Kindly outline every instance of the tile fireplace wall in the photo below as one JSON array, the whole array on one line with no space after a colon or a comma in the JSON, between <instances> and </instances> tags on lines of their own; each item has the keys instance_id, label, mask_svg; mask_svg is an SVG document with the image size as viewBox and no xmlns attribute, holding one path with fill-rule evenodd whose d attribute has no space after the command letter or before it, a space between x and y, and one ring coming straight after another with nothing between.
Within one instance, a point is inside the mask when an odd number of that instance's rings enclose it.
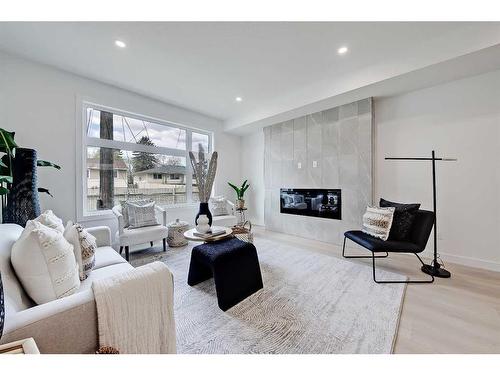
<instances>
[{"instance_id":1,"label":"tile fireplace wall","mask_svg":"<svg viewBox=\"0 0 500 375\"><path fill-rule=\"evenodd\" d=\"M373 152L372 139L373 120L372 98L362 100L308 115L264 128L265 147L264 156L265 205L264 209L265 225L267 229L332 243L340 244L344 230L360 228L362 216L368 204L372 204L373 187L372 156ZM292 215L280 213L280 188L319 188L342 189L342 220L336 220Z\"/></svg>"}]
</instances>

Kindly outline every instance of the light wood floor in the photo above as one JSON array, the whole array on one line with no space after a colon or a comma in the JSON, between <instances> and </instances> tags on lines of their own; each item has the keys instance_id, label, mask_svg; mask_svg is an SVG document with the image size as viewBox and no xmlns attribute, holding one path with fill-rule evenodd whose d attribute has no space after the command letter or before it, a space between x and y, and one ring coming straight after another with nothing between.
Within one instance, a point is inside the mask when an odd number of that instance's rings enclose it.
<instances>
[{"instance_id":1,"label":"light wood floor","mask_svg":"<svg viewBox=\"0 0 500 375\"><path fill-rule=\"evenodd\" d=\"M432 284L408 285L406 291L394 353L500 353L500 273L447 263L446 267L452 274L451 279L438 279ZM286 242L291 245L341 258L341 247L329 244L265 230L261 227L257 227L254 232L256 237L263 237ZM414 255L390 254L389 258L377 260L377 265L391 271L404 274L411 278L421 278L427 276L420 271L420 264ZM344 259L348 261L363 262L371 266L371 259ZM351 248L351 253L362 252Z\"/></svg>"}]
</instances>

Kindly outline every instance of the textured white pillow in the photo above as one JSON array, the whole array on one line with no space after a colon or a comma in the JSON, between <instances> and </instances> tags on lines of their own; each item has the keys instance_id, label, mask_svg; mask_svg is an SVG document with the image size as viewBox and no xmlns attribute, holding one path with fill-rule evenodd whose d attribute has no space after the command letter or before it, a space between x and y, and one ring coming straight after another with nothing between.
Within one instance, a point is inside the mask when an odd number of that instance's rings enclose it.
<instances>
[{"instance_id":1,"label":"textured white pillow","mask_svg":"<svg viewBox=\"0 0 500 375\"><path fill-rule=\"evenodd\" d=\"M363 226L362 231L374 237L380 238L385 241L388 239L390 230L392 225L393 217L395 209L394 207L381 208L368 206L366 211L363 217Z\"/></svg>"},{"instance_id":2,"label":"textured white pillow","mask_svg":"<svg viewBox=\"0 0 500 375\"><path fill-rule=\"evenodd\" d=\"M69 220L64 232L64 237L69 243L73 245L73 249L75 257L79 270L79 277L81 281L87 279L95 265L95 252L97 247L96 242L96 238L92 235L78 223L74 224Z\"/></svg>"},{"instance_id":3,"label":"textured white pillow","mask_svg":"<svg viewBox=\"0 0 500 375\"><path fill-rule=\"evenodd\" d=\"M80 286L80 281L78 273L78 266L75 259L72 245L64 238L62 233L33 220L27 222L26 226L18 240L14 243L11 253L11 263L26 292L38 305L73 294Z\"/></svg>"},{"instance_id":4,"label":"textured white pillow","mask_svg":"<svg viewBox=\"0 0 500 375\"><path fill-rule=\"evenodd\" d=\"M226 199L224 196L217 196L209 199L210 209L211 212L213 216L221 216L228 215Z\"/></svg>"},{"instance_id":5,"label":"textured white pillow","mask_svg":"<svg viewBox=\"0 0 500 375\"><path fill-rule=\"evenodd\" d=\"M155 211L155 202L140 203L132 202L127 202L128 212L129 227L130 229L143 227L157 225L159 224L156 218Z\"/></svg>"},{"instance_id":6,"label":"textured white pillow","mask_svg":"<svg viewBox=\"0 0 500 375\"><path fill-rule=\"evenodd\" d=\"M65 228L64 227L62 220L54 214L52 210L46 210L34 220L50 228L55 229L60 232L63 233Z\"/></svg>"},{"instance_id":7,"label":"textured white pillow","mask_svg":"<svg viewBox=\"0 0 500 375\"><path fill-rule=\"evenodd\" d=\"M129 226L128 203L132 203L137 205L141 205L153 202L151 199L140 199L142 200L129 201L125 201L127 200L120 201L121 209L122 207L122 212L124 227L129 227Z\"/></svg>"}]
</instances>

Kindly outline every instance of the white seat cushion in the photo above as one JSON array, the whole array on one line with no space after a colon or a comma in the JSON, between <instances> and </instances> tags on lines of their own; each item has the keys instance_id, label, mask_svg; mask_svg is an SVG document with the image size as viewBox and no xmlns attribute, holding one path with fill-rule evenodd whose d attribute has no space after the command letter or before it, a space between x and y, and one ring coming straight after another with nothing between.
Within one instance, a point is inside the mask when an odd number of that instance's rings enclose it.
<instances>
[{"instance_id":1,"label":"white seat cushion","mask_svg":"<svg viewBox=\"0 0 500 375\"><path fill-rule=\"evenodd\" d=\"M113 248L108 246L103 246L105 247L100 247L96 249L95 258L95 263L94 270L113 265L117 264L126 263L126 260L120 255Z\"/></svg>"},{"instance_id":2,"label":"white seat cushion","mask_svg":"<svg viewBox=\"0 0 500 375\"><path fill-rule=\"evenodd\" d=\"M133 266L126 262L122 263L116 264L104 267L98 269L94 269L86 280L82 281L80 288L78 291L79 292L90 289L92 286L93 281L109 277L118 274L126 272L134 268Z\"/></svg>"},{"instance_id":3,"label":"white seat cushion","mask_svg":"<svg viewBox=\"0 0 500 375\"><path fill-rule=\"evenodd\" d=\"M168 234L168 228L164 226L160 225L144 227L132 229L128 228L124 228L124 232L118 235L118 238L120 246L129 246L147 243L151 241L156 241L162 239L167 238Z\"/></svg>"}]
</instances>

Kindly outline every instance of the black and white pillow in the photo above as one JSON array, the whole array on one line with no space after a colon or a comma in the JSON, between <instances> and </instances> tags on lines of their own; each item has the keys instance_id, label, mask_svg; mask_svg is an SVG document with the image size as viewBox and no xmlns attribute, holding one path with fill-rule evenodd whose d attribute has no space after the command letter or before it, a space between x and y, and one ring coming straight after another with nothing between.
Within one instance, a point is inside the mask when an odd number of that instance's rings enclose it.
<instances>
[{"instance_id":1,"label":"black and white pillow","mask_svg":"<svg viewBox=\"0 0 500 375\"><path fill-rule=\"evenodd\" d=\"M362 232L366 233L374 237L379 238L385 241L388 239L391 227L393 221L394 209L393 207L385 208L367 206L366 212L363 216L362 220L363 220Z\"/></svg>"},{"instance_id":2,"label":"black and white pillow","mask_svg":"<svg viewBox=\"0 0 500 375\"><path fill-rule=\"evenodd\" d=\"M73 224L70 220L68 222L64 232L64 236L67 241L72 244L75 257L79 270L79 277L81 281L87 279L95 265L95 254L97 246L96 243L96 238L92 235L78 223Z\"/></svg>"},{"instance_id":3,"label":"black and white pillow","mask_svg":"<svg viewBox=\"0 0 500 375\"><path fill-rule=\"evenodd\" d=\"M0 339L2 336L5 316L4 299L3 286L1 276L1 271L0 273Z\"/></svg>"},{"instance_id":4,"label":"black and white pillow","mask_svg":"<svg viewBox=\"0 0 500 375\"><path fill-rule=\"evenodd\" d=\"M389 235L389 240L399 241L403 241L408 240L414 220L421 205L417 203L411 204L405 204L392 202L381 198L379 203L380 207L394 207L395 209L393 221L391 229Z\"/></svg>"}]
</instances>

